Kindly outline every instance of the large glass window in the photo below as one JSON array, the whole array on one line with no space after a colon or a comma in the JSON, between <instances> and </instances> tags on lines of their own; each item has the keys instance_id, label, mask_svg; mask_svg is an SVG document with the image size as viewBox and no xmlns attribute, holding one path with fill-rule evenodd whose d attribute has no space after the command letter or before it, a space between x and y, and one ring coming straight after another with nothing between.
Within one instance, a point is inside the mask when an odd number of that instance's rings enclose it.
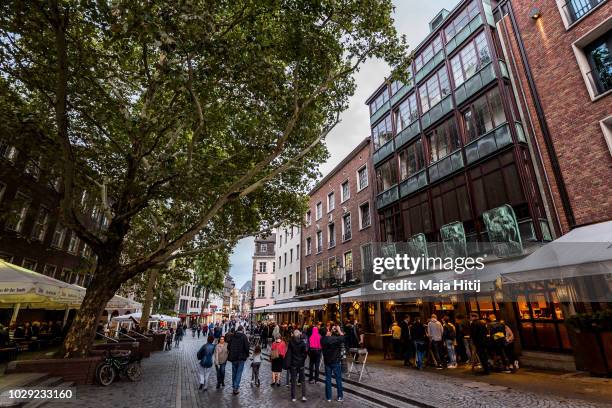
<instances>
[{"instance_id":1,"label":"large glass window","mask_svg":"<svg viewBox=\"0 0 612 408\"><path fill-rule=\"evenodd\" d=\"M435 229L438 230L444 225L456 221L468 221L472 219L469 204L469 200L464 176L460 175L453 178L432 188L431 191L434 213L434 217L436 224ZM464 223L464 228L469 231L470 228L469 223Z\"/></svg>"},{"instance_id":2,"label":"large glass window","mask_svg":"<svg viewBox=\"0 0 612 408\"><path fill-rule=\"evenodd\" d=\"M597 94L600 94L612 89L612 30L609 30L606 34L596 40L584 49L591 69L589 74L590 80L594 82L594 85L597 90Z\"/></svg>"},{"instance_id":3,"label":"large glass window","mask_svg":"<svg viewBox=\"0 0 612 408\"><path fill-rule=\"evenodd\" d=\"M374 143L374 148L377 149L392 139L392 128L391 117L392 116L388 115L372 129L372 136Z\"/></svg>"},{"instance_id":4,"label":"large glass window","mask_svg":"<svg viewBox=\"0 0 612 408\"><path fill-rule=\"evenodd\" d=\"M506 121L505 115L500 95L499 88L496 87L472 103L463 113L463 120L465 128L465 132L468 142L474 140L498 126Z\"/></svg>"},{"instance_id":5,"label":"large glass window","mask_svg":"<svg viewBox=\"0 0 612 408\"><path fill-rule=\"evenodd\" d=\"M569 0L564 7L566 8L566 12L570 20L570 24L574 22L590 12L594 7L606 0Z\"/></svg>"},{"instance_id":6,"label":"large glass window","mask_svg":"<svg viewBox=\"0 0 612 408\"><path fill-rule=\"evenodd\" d=\"M445 66L440 69L422 85L419 88L419 92L423 114L426 112L432 107L442 100L445 97L450 94L450 89L448 76Z\"/></svg>"},{"instance_id":7,"label":"large glass window","mask_svg":"<svg viewBox=\"0 0 612 408\"><path fill-rule=\"evenodd\" d=\"M459 133L457 128L455 119L451 118L436 128L426 136L427 138L429 146L429 162L432 163L438 161L459 148Z\"/></svg>"},{"instance_id":8,"label":"large glass window","mask_svg":"<svg viewBox=\"0 0 612 408\"><path fill-rule=\"evenodd\" d=\"M414 93L405 100L400 104L398 108L395 112L395 116L396 132L399 133L410 124L418 119L418 112L416 100L416 94Z\"/></svg>"},{"instance_id":9,"label":"large glass window","mask_svg":"<svg viewBox=\"0 0 612 408\"><path fill-rule=\"evenodd\" d=\"M31 203L31 198L27 196L21 192L18 191L12 204L12 211L5 225L7 229L12 230L17 232L21 232L23 228Z\"/></svg>"},{"instance_id":10,"label":"large glass window","mask_svg":"<svg viewBox=\"0 0 612 408\"><path fill-rule=\"evenodd\" d=\"M378 192L384 191L396 184L397 184L397 173L396 162L393 160L389 160L380 166L376 169L377 185Z\"/></svg>"},{"instance_id":11,"label":"large glass window","mask_svg":"<svg viewBox=\"0 0 612 408\"><path fill-rule=\"evenodd\" d=\"M418 233L424 233L426 234L432 231L431 220L431 212L427 193L422 193L418 195L402 202L402 216L405 234L407 239Z\"/></svg>"},{"instance_id":12,"label":"large glass window","mask_svg":"<svg viewBox=\"0 0 612 408\"><path fill-rule=\"evenodd\" d=\"M428 45L424 47L420 53L415 57L415 67L416 71L420 70L427 62L433 58L435 54L442 50L442 43L441 36L438 34Z\"/></svg>"},{"instance_id":13,"label":"large glass window","mask_svg":"<svg viewBox=\"0 0 612 408\"><path fill-rule=\"evenodd\" d=\"M483 31L475 39L470 42L455 56L451 59L451 63L455 85L458 86L474 75L481 67L487 64L491 61L491 57L485 34Z\"/></svg>"},{"instance_id":14,"label":"large glass window","mask_svg":"<svg viewBox=\"0 0 612 408\"><path fill-rule=\"evenodd\" d=\"M469 24L469 23L474 17L478 15L479 11L478 6L476 1L473 1L465 7L449 24L445 29L445 34L447 42L456 35L462 29Z\"/></svg>"},{"instance_id":15,"label":"large glass window","mask_svg":"<svg viewBox=\"0 0 612 408\"><path fill-rule=\"evenodd\" d=\"M399 153L400 171L400 181L404 180L416 173L424 167L424 158L421 138L416 141Z\"/></svg>"},{"instance_id":16,"label":"large glass window","mask_svg":"<svg viewBox=\"0 0 612 408\"><path fill-rule=\"evenodd\" d=\"M373 114L388 101L389 97L387 89L385 88L373 101L370 105L371 113L372 114Z\"/></svg>"}]
</instances>

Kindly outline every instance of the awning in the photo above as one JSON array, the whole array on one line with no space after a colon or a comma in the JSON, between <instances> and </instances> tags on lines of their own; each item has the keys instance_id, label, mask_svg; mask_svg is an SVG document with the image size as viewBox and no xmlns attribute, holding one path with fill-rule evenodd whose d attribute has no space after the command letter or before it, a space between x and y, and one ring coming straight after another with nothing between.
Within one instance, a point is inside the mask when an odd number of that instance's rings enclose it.
<instances>
[{"instance_id":1,"label":"awning","mask_svg":"<svg viewBox=\"0 0 612 408\"><path fill-rule=\"evenodd\" d=\"M290 302L277 304L272 305L253 309L253 313L265 313L280 312L288 311L311 310L311 309L318 310L322 309L324 305L328 304L329 299L336 298L338 297L334 296L330 298L329 297L317 299L301 301Z\"/></svg>"},{"instance_id":2,"label":"awning","mask_svg":"<svg viewBox=\"0 0 612 408\"><path fill-rule=\"evenodd\" d=\"M523 259L517 262L502 274L503 281L507 283L515 283L600 275L612 274L612 221L600 223L577 228L554 241L542 247Z\"/></svg>"}]
</instances>

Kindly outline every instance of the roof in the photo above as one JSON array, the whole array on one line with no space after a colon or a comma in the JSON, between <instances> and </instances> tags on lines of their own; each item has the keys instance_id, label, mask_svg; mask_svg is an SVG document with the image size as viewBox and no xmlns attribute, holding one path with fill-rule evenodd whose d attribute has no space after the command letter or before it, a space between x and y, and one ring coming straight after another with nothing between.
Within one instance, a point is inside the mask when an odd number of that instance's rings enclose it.
<instances>
[{"instance_id":1,"label":"roof","mask_svg":"<svg viewBox=\"0 0 612 408\"><path fill-rule=\"evenodd\" d=\"M370 138L371 137L367 136L337 165L324 177L310 190L309 195L313 195L317 191L332 177L351 160L365 147L370 143ZM368 149L368 156L370 152Z\"/></svg>"},{"instance_id":2,"label":"roof","mask_svg":"<svg viewBox=\"0 0 612 408\"><path fill-rule=\"evenodd\" d=\"M252 290L252 282L251 280L247 280L240 289L240 291L246 292Z\"/></svg>"}]
</instances>

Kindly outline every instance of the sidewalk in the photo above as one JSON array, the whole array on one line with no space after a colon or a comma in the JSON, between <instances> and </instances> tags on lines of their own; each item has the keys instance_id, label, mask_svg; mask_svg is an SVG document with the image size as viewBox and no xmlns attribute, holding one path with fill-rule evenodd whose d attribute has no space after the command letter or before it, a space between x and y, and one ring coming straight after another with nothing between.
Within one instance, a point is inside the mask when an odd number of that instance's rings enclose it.
<instances>
[{"instance_id":1,"label":"sidewalk","mask_svg":"<svg viewBox=\"0 0 612 408\"><path fill-rule=\"evenodd\" d=\"M382 352L368 355L367 366L372 376L363 376L362 383L381 388L437 406L512 406L516 407L601 406L612 407L612 379L590 377L582 373L568 373L522 368L513 374L493 373L488 376L475 376L470 368L460 367L456 369L437 370L433 368L428 368L422 371L403 366L402 360L383 360Z\"/></svg>"}]
</instances>

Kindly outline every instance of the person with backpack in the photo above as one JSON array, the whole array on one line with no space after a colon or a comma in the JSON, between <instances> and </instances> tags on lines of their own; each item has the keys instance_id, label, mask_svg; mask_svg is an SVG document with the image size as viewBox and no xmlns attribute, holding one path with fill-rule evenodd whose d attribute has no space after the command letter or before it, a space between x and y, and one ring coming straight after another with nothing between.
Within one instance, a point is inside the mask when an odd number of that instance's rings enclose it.
<instances>
[{"instance_id":1,"label":"person with backpack","mask_svg":"<svg viewBox=\"0 0 612 408\"><path fill-rule=\"evenodd\" d=\"M262 359L261 354L261 345L256 345L254 349L253 354L251 358L251 370L252 372L251 385L255 385L256 387L260 387L259 369L260 369Z\"/></svg>"},{"instance_id":2,"label":"person with backpack","mask_svg":"<svg viewBox=\"0 0 612 408\"><path fill-rule=\"evenodd\" d=\"M198 370L199 380L200 384L199 389L202 390L207 391L208 379L213 366L214 355L215 351L215 345L213 344L214 338L210 335L207 340L207 343L202 346L197 353L197 357L199 361Z\"/></svg>"},{"instance_id":3,"label":"person with backpack","mask_svg":"<svg viewBox=\"0 0 612 408\"><path fill-rule=\"evenodd\" d=\"M285 343L278 334L271 346L270 359L271 363L272 375L272 381L271 386L275 386L280 387L282 369L283 369L284 358L286 353L286 347Z\"/></svg>"},{"instance_id":4,"label":"person with backpack","mask_svg":"<svg viewBox=\"0 0 612 408\"><path fill-rule=\"evenodd\" d=\"M500 359L503 366L504 372L509 373L511 372L510 368L510 364L506 355L505 349L506 343L506 326L503 322L497 321L495 314L490 314L489 319L489 323L488 327L489 331L489 336L494 354Z\"/></svg>"},{"instance_id":5,"label":"person with backpack","mask_svg":"<svg viewBox=\"0 0 612 408\"><path fill-rule=\"evenodd\" d=\"M450 318L448 316L444 316L443 321L443 339L445 344L447 348L448 360L448 368L457 368L457 362L455 350L456 330L454 325L450 322Z\"/></svg>"},{"instance_id":6,"label":"person with backpack","mask_svg":"<svg viewBox=\"0 0 612 408\"><path fill-rule=\"evenodd\" d=\"M224 380L225 378L225 370L229 352L227 343L225 341L225 337L221 336L216 346L215 350L214 359L214 363L216 370L217 379L217 383L216 388L218 389L225 386Z\"/></svg>"},{"instance_id":7,"label":"person with backpack","mask_svg":"<svg viewBox=\"0 0 612 408\"><path fill-rule=\"evenodd\" d=\"M338 402L343 402L342 369L342 352L344 340L344 334L338 326L333 326L331 330L327 331L326 335L321 341L322 351L325 368L325 392L327 401L331 403L332 393L332 375L336 378L337 398Z\"/></svg>"},{"instance_id":8,"label":"person with backpack","mask_svg":"<svg viewBox=\"0 0 612 408\"><path fill-rule=\"evenodd\" d=\"M247 336L244 333L244 328L240 325L236 332L232 337L230 342L228 344L228 360L232 362L232 380L233 394L235 395L239 394L239 387L245 362L249 356L249 344Z\"/></svg>"}]
</instances>

